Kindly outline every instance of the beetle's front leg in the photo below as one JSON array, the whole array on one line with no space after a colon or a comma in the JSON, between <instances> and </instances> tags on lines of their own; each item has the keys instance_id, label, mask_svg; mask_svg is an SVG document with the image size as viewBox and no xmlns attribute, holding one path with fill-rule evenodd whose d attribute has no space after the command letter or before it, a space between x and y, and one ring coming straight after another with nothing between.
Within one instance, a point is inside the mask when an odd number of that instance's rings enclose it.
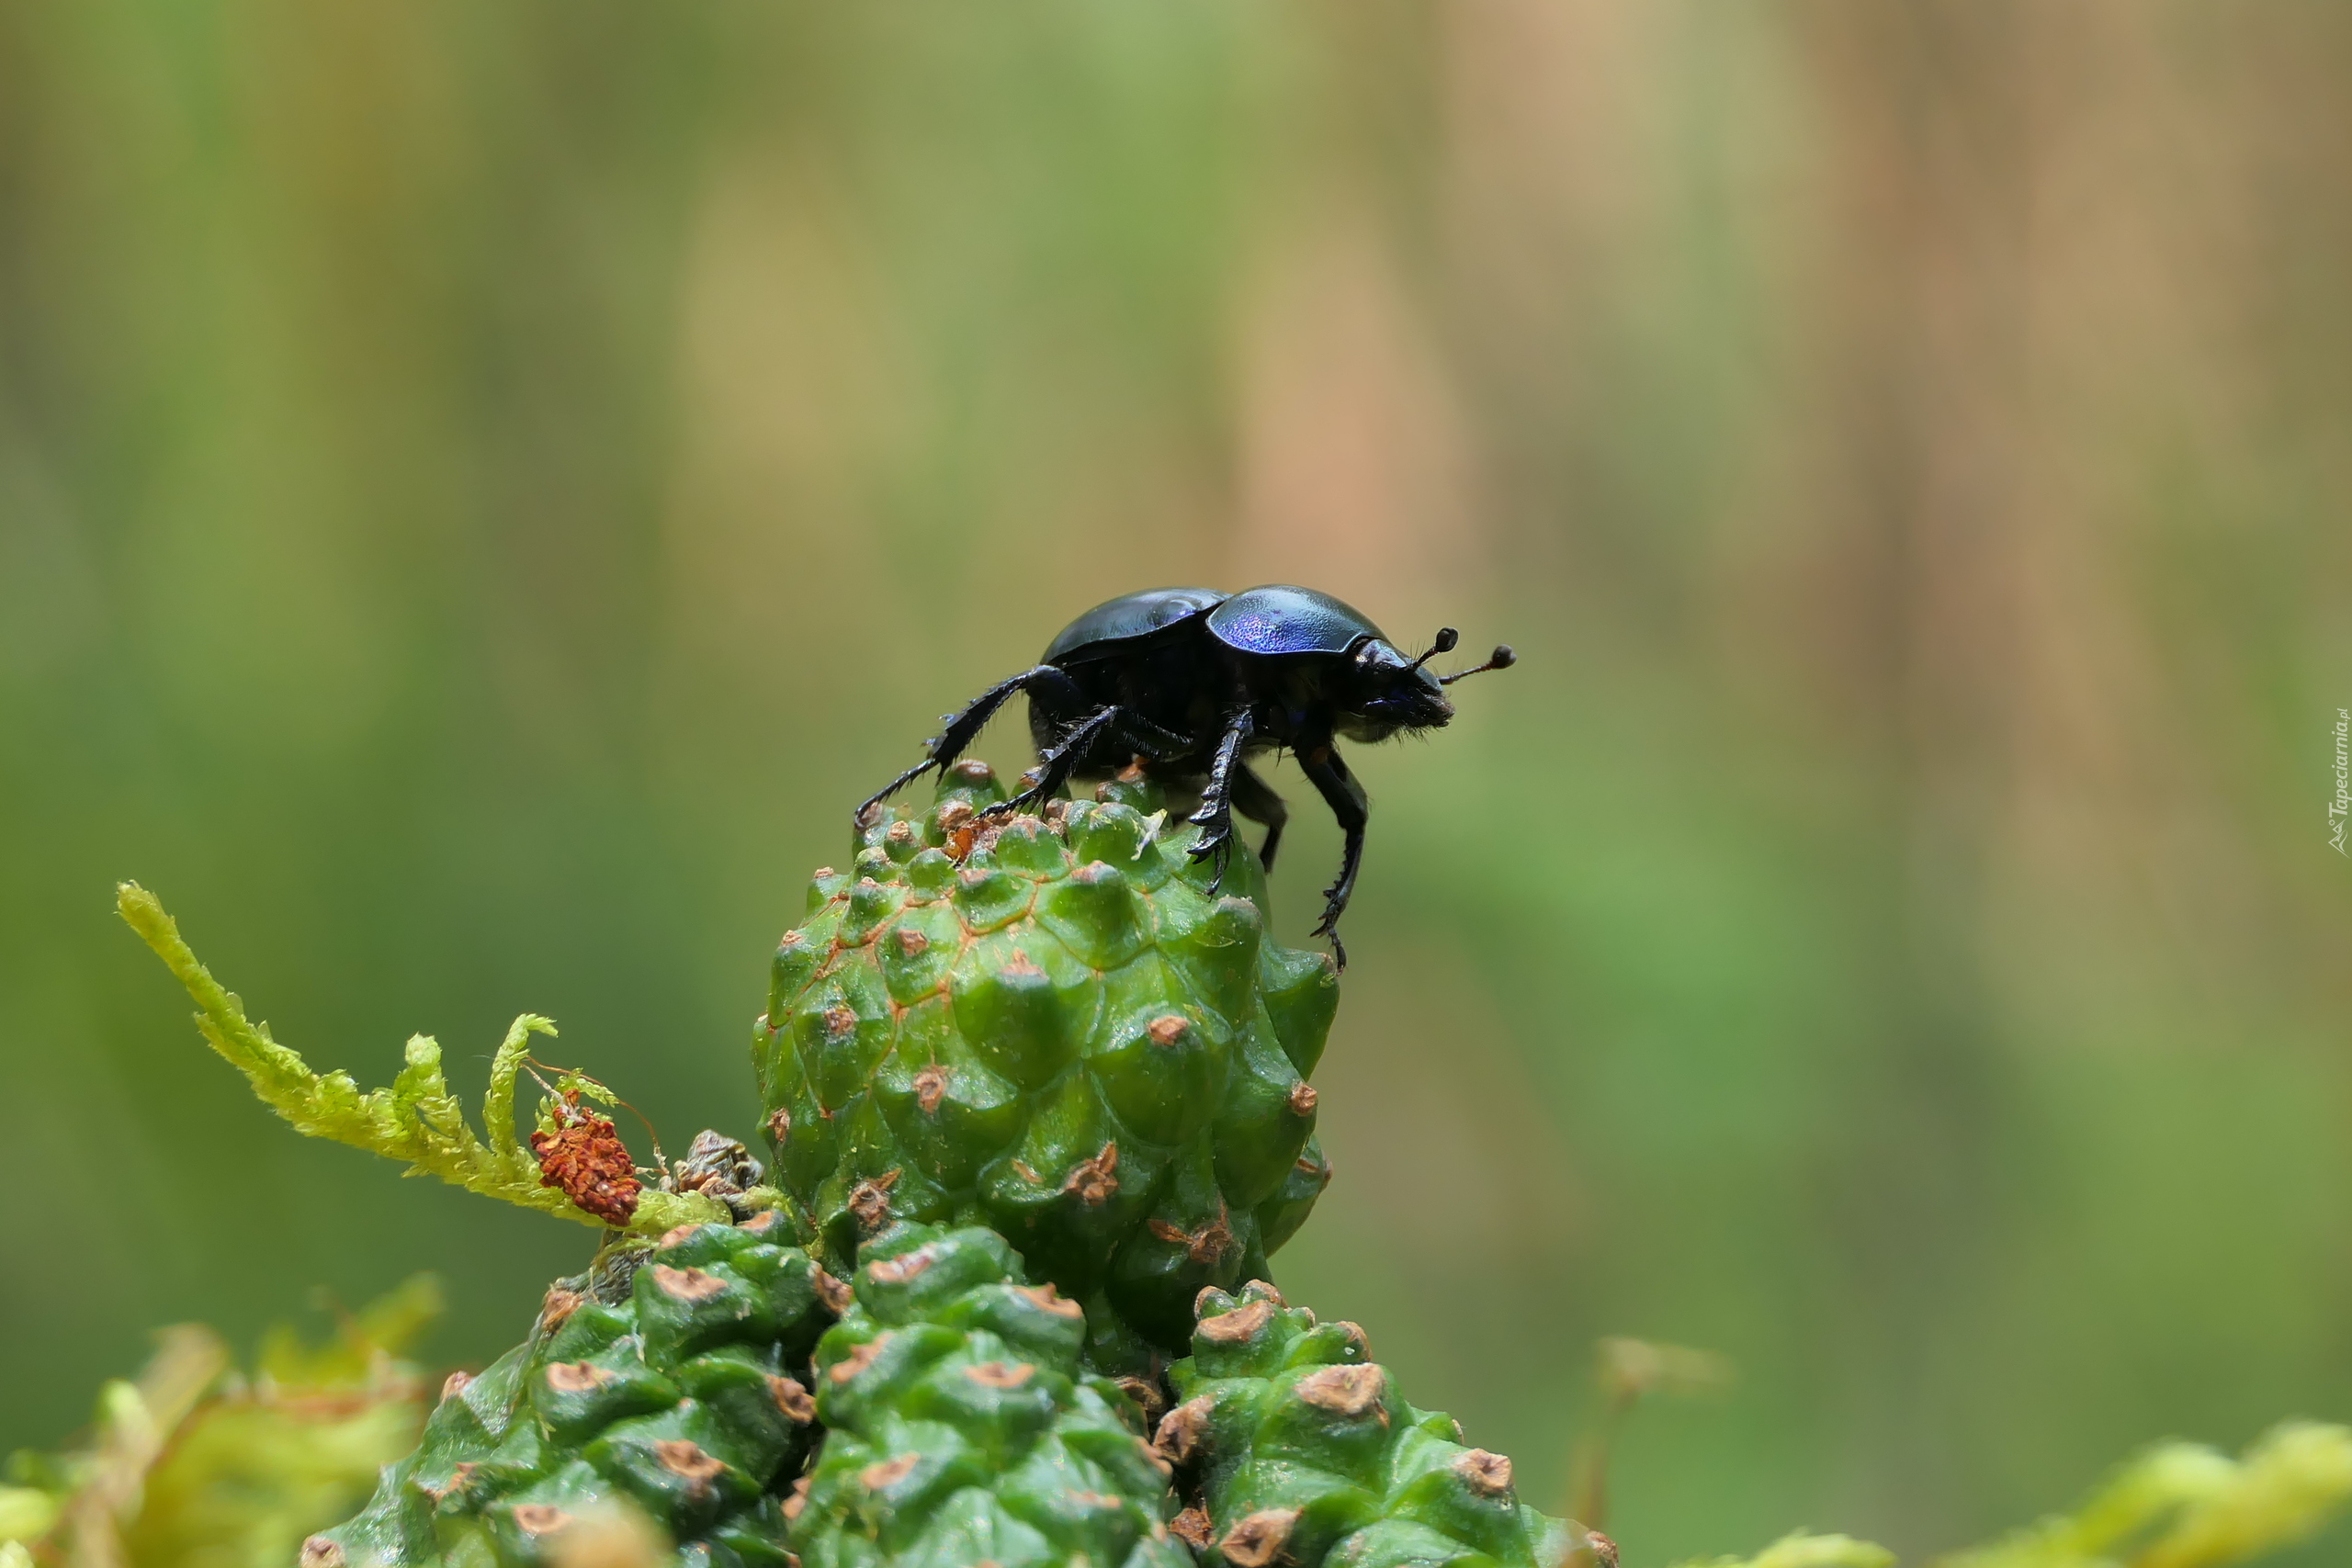
<instances>
[{"instance_id":1,"label":"beetle's front leg","mask_svg":"<svg viewBox=\"0 0 2352 1568\"><path fill-rule=\"evenodd\" d=\"M1241 751L1256 728L1250 711L1244 707L1228 722L1216 746L1203 792L1202 805L1187 820L1203 830L1189 852L1193 860L1213 858L1213 872L1209 891L1216 892L1229 863L1232 835L1232 799L1238 770L1245 769Z\"/></svg>"},{"instance_id":2,"label":"beetle's front leg","mask_svg":"<svg viewBox=\"0 0 2352 1568\"><path fill-rule=\"evenodd\" d=\"M1338 921L1348 905L1360 867L1368 819L1368 797L1329 739L1301 748L1296 754L1303 771L1322 795L1344 833L1343 861L1339 879L1326 891L1327 904L1314 934L1330 937L1338 967L1345 968L1345 951L1337 931Z\"/></svg>"}]
</instances>

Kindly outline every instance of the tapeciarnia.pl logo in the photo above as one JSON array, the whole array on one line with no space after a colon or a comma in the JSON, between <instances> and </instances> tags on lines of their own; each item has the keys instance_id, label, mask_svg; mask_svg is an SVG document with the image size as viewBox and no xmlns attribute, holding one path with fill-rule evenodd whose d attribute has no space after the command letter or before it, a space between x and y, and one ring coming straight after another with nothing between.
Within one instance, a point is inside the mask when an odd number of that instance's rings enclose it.
<instances>
[{"instance_id":1,"label":"tapeciarnia.pl logo","mask_svg":"<svg viewBox=\"0 0 2352 1568\"><path fill-rule=\"evenodd\" d=\"M2328 807L2331 846L2340 854L2352 855L2346 848L2347 816L2352 814L2352 793L2348 793L2347 786L2352 784L2352 710L2339 707L2334 730L2335 750L2334 755L2335 795Z\"/></svg>"}]
</instances>

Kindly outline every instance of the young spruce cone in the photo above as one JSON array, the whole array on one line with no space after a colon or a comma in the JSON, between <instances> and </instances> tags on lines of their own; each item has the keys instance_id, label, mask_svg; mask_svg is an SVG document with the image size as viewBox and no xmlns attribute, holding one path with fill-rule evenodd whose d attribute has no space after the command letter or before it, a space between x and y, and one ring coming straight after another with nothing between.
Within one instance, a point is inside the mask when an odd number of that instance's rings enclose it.
<instances>
[{"instance_id":1,"label":"young spruce cone","mask_svg":"<svg viewBox=\"0 0 2352 1568\"><path fill-rule=\"evenodd\" d=\"M1588 1540L1583 1530L1518 1502L1509 1459L1462 1444L1460 1426L1444 1414L1417 1410L1402 1399L1385 1369L1371 1362L1363 1332L1350 1322L1321 1324L1306 1310L1288 1308L1271 1286L1253 1281L1238 1295L1204 1291L1191 1355L1169 1371L1179 1403L1159 1422L1156 1447L1178 1470L1181 1495L1193 1500L1170 1528L1198 1550L1201 1563L1236 1568L1381 1568L1447 1564L1461 1568L1555 1568ZM1613 1549L1595 1536L1591 1548L1599 1560L1613 1560Z\"/></svg>"},{"instance_id":2,"label":"young spruce cone","mask_svg":"<svg viewBox=\"0 0 2352 1568\"><path fill-rule=\"evenodd\" d=\"M622 1505L639 1509L677 1546L680 1568L785 1568L780 1495L804 1465L815 1418L808 1355L848 1292L797 1248L773 1244L786 1226L781 1213L768 1210L741 1224L682 1226L652 1245L608 1250L592 1273L554 1286L528 1340L475 1377L453 1376L428 1421L418 1450L386 1470L371 1504L357 1518L305 1542L300 1568L423 1568L446 1562L533 1568L564 1558L571 1538Z\"/></svg>"},{"instance_id":3,"label":"young spruce cone","mask_svg":"<svg viewBox=\"0 0 2352 1568\"><path fill-rule=\"evenodd\" d=\"M776 1157L773 1179L814 1217L820 1256L842 1268L861 1241L900 1221L989 1226L1012 1242L1031 1269L1084 1304L1097 1368L1143 1373L1186 1344L1194 1294L1266 1273L1265 1258L1297 1227L1329 1176L1311 1138L1317 1096L1307 1083L1336 1010L1336 972L1326 955L1281 948L1265 938L1262 872L1238 844L1219 895L1208 893L1209 870L1186 855L1199 829L1169 826L1156 786L1136 778L1104 785L1097 801L1052 805L1045 816L982 817L977 810L1004 796L985 763L953 768L927 813L883 806L869 814L851 871L817 875L807 918L781 944L753 1049Z\"/></svg>"},{"instance_id":4,"label":"young spruce cone","mask_svg":"<svg viewBox=\"0 0 2352 1568\"><path fill-rule=\"evenodd\" d=\"M990 1231L899 1225L869 1246L855 1280L855 1303L817 1348L817 1404L827 1436L816 1464L786 1508L801 1568L964 1568L986 1562L1000 1568L1191 1568L1191 1555L1170 1539L1164 1521L1175 1509L1164 1462L1142 1434L1142 1415L1120 1386L1080 1371L1085 1328L1079 1308L1049 1285L1026 1285L1011 1246Z\"/></svg>"}]
</instances>

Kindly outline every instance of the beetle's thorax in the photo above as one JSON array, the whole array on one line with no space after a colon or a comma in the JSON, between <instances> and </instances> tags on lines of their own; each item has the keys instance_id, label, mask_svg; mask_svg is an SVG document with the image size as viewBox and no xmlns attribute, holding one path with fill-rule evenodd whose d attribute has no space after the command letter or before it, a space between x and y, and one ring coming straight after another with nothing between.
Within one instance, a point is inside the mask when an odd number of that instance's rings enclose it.
<instances>
[{"instance_id":1,"label":"beetle's thorax","mask_svg":"<svg viewBox=\"0 0 2352 1568\"><path fill-rule=\"evenodd\" d=\"M1442 727L1454 712L1435 680L1382 640L1369 639L1347 656L1233 661L1237 685L1247 691L1260 743L1310 746L1339 737L1361 743L1377 743L1403 731Z\"/></svg>"}]
</instances>

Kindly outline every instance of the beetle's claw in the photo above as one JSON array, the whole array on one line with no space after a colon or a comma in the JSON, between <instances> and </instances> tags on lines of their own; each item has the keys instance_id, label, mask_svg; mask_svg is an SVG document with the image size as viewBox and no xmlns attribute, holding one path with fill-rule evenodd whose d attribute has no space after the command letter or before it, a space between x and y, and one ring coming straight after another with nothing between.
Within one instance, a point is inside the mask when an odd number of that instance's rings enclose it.
<instances>
[{"instance_id":1,"label":"beetle's claw","mask_svg":"<svg viewBox=\"0 0 2352 1568\"><path fill-rule=\"evenodd\" d=\"M1037 804L1044 796L1043 789L1033 787L1019 794L984 807L977 815L981 818L1015 815Z\"/></svg>"},{"instance_id":2,"label":"beetle's claw","mask_svg":"<svg viewBox=\"0 0 2352 1568\"><path fill-rule=\"evenodd\" d=\"M1212 861L1212 873L1206 891L1212 896L1217 894L1229 865L1232 836L1229 821L1220 829L1205 833L1187 852L1190 859L1195 862Z\"/></svg>"},{"instance_id":3,"label":"beetle's claw","mask_svg":"<svg viewBox=\"0 0 2352 1568\"><path fill-rule=\"evenodd\" d=\"M1340 911L1327 907L1324 916L1311 933L1315 936L1327 938L1331 944L1336 969L1343 971L1347 965L1346 950L1337 930L1337 923Z\"/></svg>"},{"instance_id":4,"label":"beetle's claw","mask_svg":"<svg viewBox=\"0 0 2352 1568\"><path fill-rule=\"evenodd\" d=\"M1230 854L1231 832L1229 828L1219 831L1204 834L1200 840L1188 850L1191 860L1199 861L1216 857L1221 876L1225 863Z\"/></svg>"}]
</instances>

